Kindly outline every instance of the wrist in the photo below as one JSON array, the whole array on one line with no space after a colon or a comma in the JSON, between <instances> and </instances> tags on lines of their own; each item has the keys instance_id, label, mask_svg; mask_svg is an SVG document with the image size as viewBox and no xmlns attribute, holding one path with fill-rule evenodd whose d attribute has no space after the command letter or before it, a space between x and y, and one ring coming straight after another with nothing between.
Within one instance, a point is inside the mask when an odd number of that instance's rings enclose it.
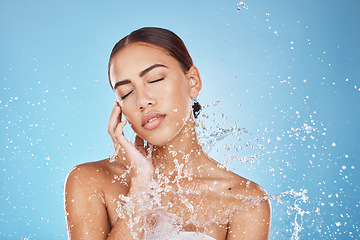
<instances>
[{"instance_id":1,"label":"wrist","mask_svg":"<svg viewBox=\"0 0 360 240\"><path fill-rule=\"evenodd\" d=\"M135 193L147 193L147 194L154 188L156 184L152 174L136 173L135 173L132 175L130 188L130 194Z\"/></svg>"}]
</instances>

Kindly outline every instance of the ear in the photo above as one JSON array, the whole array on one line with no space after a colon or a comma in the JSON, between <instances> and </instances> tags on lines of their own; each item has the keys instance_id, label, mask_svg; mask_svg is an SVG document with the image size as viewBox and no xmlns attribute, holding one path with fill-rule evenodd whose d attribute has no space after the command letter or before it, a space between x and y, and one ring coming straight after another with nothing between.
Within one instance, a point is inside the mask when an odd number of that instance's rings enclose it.
<instances>
[{"instance_id":1,"label":"ear","mask_svg":"<svg viewBox=\"0 0 360 240\"><path fill-rule=\"evenodd\" d=\"M202 84L199 72L196 66L192 65L190 68L187 72L186 74L188 78L189 87L190 93L191 98L194 98L198 96L200 91L202 87Z\"/></svg>"}]
</instances>

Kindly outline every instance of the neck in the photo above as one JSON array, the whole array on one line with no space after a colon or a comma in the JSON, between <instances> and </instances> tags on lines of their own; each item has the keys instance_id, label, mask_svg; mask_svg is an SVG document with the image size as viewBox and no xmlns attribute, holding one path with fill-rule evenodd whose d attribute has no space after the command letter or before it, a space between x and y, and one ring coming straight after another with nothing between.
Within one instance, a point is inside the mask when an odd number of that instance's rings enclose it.
<instances>
[{"instance_id":1,"label":"neck","mask_svg":"<svg viewBox=\"0 0 360 240\"><path fill-rule=\"evenodd\" d=\"M170 180L179 177L186 175L188 176L193 172L194 168L198 167L199 163L200 162L195 160L206 156L202 149L198 141L196 131L195 129L196 125L193 117L189 117L191 118L186 122L184 126L177 136L166 144L161 146L153 146L152 152L151 154L153 162L154 167L160 175L168 177Z\"/></svg>"}]
</instances>

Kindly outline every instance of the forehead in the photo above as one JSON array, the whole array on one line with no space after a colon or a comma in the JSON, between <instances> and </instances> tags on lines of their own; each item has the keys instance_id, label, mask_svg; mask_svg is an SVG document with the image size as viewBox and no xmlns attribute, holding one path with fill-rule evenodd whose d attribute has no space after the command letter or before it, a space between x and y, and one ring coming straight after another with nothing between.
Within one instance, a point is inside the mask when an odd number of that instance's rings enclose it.
<instances>
[{"instance_id":1,"label":"forehead","mask_svg":"<svg viewBox=\"0 0 360 240\"><path fill-rule=\"evenodd\" d=\"M130 75L137 74L148 67L153 64L162 64L170 68L180 68L180 65L176 59L171 56L164 50L159 47L152 45L144 43L131 43L114 55L111 61L110 70L110 74L119 77L119 76L128 77L124 75Z\"/></svg>"}]
</instances>

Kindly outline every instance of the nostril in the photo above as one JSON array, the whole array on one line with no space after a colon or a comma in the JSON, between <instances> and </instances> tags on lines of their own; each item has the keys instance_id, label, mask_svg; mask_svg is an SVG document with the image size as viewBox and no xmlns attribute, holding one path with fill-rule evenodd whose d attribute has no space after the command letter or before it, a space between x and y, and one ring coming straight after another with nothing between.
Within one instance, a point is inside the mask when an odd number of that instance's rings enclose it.
<instances>
[{"instance_id":1,"label":"nostril","mask_svg":"<svg viewBox=\"0 0 360 240\"><path fill-rule=\"evenodd\" d=\"M137 106L138 106L138 109L143 110L149 106L154 106L155 103L152 101L148 101L141 103L140 101Z\"/></svg>"}]
</instances>

